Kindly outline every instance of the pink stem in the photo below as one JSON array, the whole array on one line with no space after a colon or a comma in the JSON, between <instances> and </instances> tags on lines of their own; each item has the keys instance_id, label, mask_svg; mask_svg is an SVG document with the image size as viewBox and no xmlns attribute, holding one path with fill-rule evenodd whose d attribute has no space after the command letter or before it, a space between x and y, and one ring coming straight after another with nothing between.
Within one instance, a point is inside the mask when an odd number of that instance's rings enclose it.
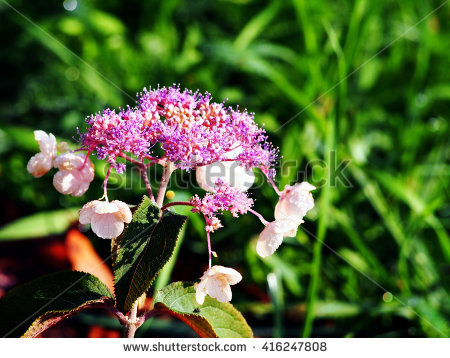
<instances>
[{"instance_id":1,"label":"pink stem","mask_svg":"<svg viewBox=\"0 0 450 358\"><path fill-rule=\"evenodd\" d=\"M142 158L142 163L140 163L141 174L144 180L145 185L149 195L150 200L154 200L154 196L147 173L147 168Z\"/></svg>"},{"instance_id":2,"label":"pink stem","mask_svg":"<svg viewBox=\"0 0 450 358\"><path fill-rule=\"evenodd\" d=\"M104 196L107 202L110 200L108 200L107 191L107 185L108 179L112 169L112 168L111 164L108 170L107 174L104 181Z\"/></svg>"},{"instance_id":3,"label":"pink stem","mask_svg":"<svg viewBox=\"0 0 450 358\"><path fill-rule=\"evenodd\" d=\"M88 150L87 152L83 163L79 170L82 170L86 164L89 156L92 151L93 150Z\"/></svg>"},{"instance_id":4,"label":"pink stem","mask_svg":"<svg viewBox=\"0 0 450 358\"><path fill-rule=\"evenodd\" d=\"M268 181L272 186L277 194L278 194L280 197L282 193L281 192L277 187L273 181L268 175L267 177Z\"/></svg>"},{"instance_id":5,"label":"pink stem","mask_svg":"<svg viewBox=\"0 0 450 358\"><path fill-rule=\"evenodd\" d=\"M178 205L193 206L195 206L192 203L188 202L179 201L176 201L168 203L163 206L162 205L161 211L163 211L172 206Z\"/></svg>"},{"instance_id":6,"label":"pink stem","mask_svg":"<svg viewBox=\"0 0 450 358\"><path fill-rule=\"evenodd\" d=\"M209 261L209 268L213 267L212 266L212 252L211 248L210 233L211 232L207 231L207 241L208 245Z\"/></svg>"},{"instance_id":7,"label":"pink stem","mask_svg":"<svg viewBox=\"0 0 450 358\"><path fill-rule=\"evenodd\" d=\"M122 152L118 155L121 157L134 164L141 166L142 164L142 163L128 156Z\"/></svg>"},{"instance_id":8,"label":"pink stem","mask_svg":"<svg viewBox=\"0 0 450 358\"><path fill-rule=\"evenodd\" d=\"M263 216L254 210L252 209L248 209L249 213L250 212L259 218L261 222L265 225L267 225L269 222L266 220L265 220Z\"/></svg>"}]
</instances>

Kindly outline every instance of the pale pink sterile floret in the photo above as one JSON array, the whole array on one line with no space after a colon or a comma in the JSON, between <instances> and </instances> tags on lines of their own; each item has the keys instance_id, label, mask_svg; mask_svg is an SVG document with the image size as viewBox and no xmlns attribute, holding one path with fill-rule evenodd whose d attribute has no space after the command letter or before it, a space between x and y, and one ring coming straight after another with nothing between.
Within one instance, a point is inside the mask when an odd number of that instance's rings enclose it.
<instances>
[{"instance_id":1,"label":"pale pink sterile floret","mask_svg":"<svg viewBox=\"0 0 450 358\"><path fill-rule=\"evenodd\" d=\"M116 200L109 202L105 202L96 200L85 204L79 212L79 222L82 224L91 224L91 227L94 233L101 238L110 239L118 237L123 231L124 227L124 223L131 223L132 215L131 211L126 203Z\"/></svg>"},{"instance_id":2,"label":"pale pink sterile floret","mask_svg":"<svg viewBox=\"0 0 450 358\"><path fill-rule=\"evenodd\" d=\"M306 213L314 207L314 200L310 191L315 190L315 187L307 182L301 182L303 183L298 183L292 186L286 185L275 208L275 218L276 220L290 216L297 217L300 221L306 214Z\"/></svg>"},{"instance_id":3,"label":"pale pink sterile floret","mask_svg":"<svg viewBox=\"0 0 450 358\"><path fill-rule=\"evenodd\" d=\"M216 265L206 270L200 280L200 282L195 284L196 296L196 300L200 305L204 303L206 295L208 295L223 303L231 301L232 297L232 294L230 285L236 284L242 280L241 274L237 271L233 269L218 265Z\"/></svg>"},{"instance_id":4,"label":"pale pink sterile floret","mask_svg":"<svg viewBox=\"0 0 450 358\"><path fill-rule=\"evenodd\" d=\"M54 167L60 169L55 175L53 179L53 183L58 192L65 195L80 196L84 194L88 189L94 177L94 165L84 154L66 153L60 155L54 160Z\"/></svg>"},{"instance_id":5,"label":"pale pink sterile floret","mask_svg":"<svg viewBox=\"0 0 450 358\"><path fill-rule=\"evenodd\" d=\"M29 161L27 165L27 171L32 175L37 178L42 176L48 172L53 166L53 162L57 152L56 145L56 139L52 133L48 134L41 130L34 131L34 136L39 145L40 152L33 156Z\"/></svg>"},{"instance_id":6,"label":"pale pink sterile floret","mask_svg":"<svg viewBox=\"0 0 450 358\"><path fill-rule=\"evenodd\" d=\"M222 179L224 183L228 184L229 186L237 189L242 192L247 191L253 185L255 178L253 171L245 168L240 161L226 161L222 162L216 162L208 165L197 167L196 172L196 179L199 186L206 191L216 193L216 182L218 178Z\"/></svg>"},{"instance_id":7,"label":"pale pink sterile floret","mask_svg":"<svg viewBox=\"0 0 450 358\"><path fill-rule=\"evenodd\" d=\"M304 221L300 220L296 217L291 216L276 220L267 224L266 226L259 236L256 247L257 252L262 258L272 255L278 248L281 244L284 237L292 237L296 235L297 229L299 225Z\"/></svg>"}]
</instances>

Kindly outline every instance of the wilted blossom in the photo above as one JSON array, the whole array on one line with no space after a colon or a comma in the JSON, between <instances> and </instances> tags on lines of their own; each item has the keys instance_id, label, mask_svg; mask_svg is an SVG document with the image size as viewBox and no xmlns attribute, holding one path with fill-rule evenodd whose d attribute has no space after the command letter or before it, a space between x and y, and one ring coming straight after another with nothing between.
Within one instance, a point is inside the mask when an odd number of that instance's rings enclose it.
<instances>
[{"instance_id":1,"label":"wilted blossom","mask_svg":"<svg viewBox=\"0 0 450 358\"><path fill-rule=\"evenodd\" d=\"M266 226L259 236L256 247L257 252L262 258L272 255L282 243L284 237L292 237L296 235L297 230L298 226L304 221L300 221L295 217L285 217L287 218L282 218L269 223Z\"/></svg>"},{"instance_id":2,"label":"wilted blossom","mask_svg":"<svg viewBox=\"0 0 450 358\"><path fill-rule=\"evenodd\" d=\"M196 300L200 305L204 303L206 295L216 298L219 302L229 302L232 298L232 293L230 285L236 284L242 280L241 274L237 271L231 268L216 265L206 270L200 280L200 282L195 284L196 296Z\"/></svg>"},{"instance_id":3,"label":"wilted blossom","mask_svg":"<svg viewBox=\"0 0 450 358\"><path fill-rule=\"evenodd\" d=\"M132 218L132 214L127 204L121 201L115 200L111 202L107 202L95 200L87 203L83 207L79 212L79 222L82 224L91 224L91 227L94 233L98 236L105 239L110 239L118 237L122 232L124 228L124 223L130 223Z\"/></svg>"},{"instance_id":4,"label":"wilted blossom","mask_svg":"<svg viewBox=\"0 0 450 358\"><path fill-rule=\"evenodd\" d=\"M48 172L53 166L53 161L56 156L57 152L57 148L56 139L52 133L48 134L41 130L34 131L34 136L39 145L40 152L33 156L29 161L27 165L27 169L30 174L37 178L42 176Z\"/></svg>"},{"instance_id":5,"label":"wilted blossom","mask_svg":"<svg viewBox=\"0 0 450 358\"><path fill-rule=\"evenodd\" d=\"M196 179L199 186L206 191L215 192L215 183L218 178L222 179L224 183L228 184L231 187L237 188L238 190L243 192L248 190L252 185L255 179L255 175L251 169L247 169L243 166L242 166L240 161L227 161L225 162L216 162L205 166L201 166L196 169Z\"/></svg>"},{"instance_id":6,"label":"wilted blossom","mask_svg":"<svg viewBox=\"0 0 450 358\"><path fill-rule=\"evenodd\" d=\"M284 190L281 193L280 198L275 208L275 218L276 220L290 216L297 217L300 221L306 214L306 213L314 207L314 200L310 191L315 190L315 187L307 182L303 182L301 183L296 183L294 186L286 185Z\"/></svg>"},{"instance_id":7,"label":"wilted blossom","mask_svg":"<svg viewBox=\"0 0 450 358\"><path fill-rule=\"evenodd\" d=\"M54 175L53 182L54 186L61 194L70 195L77 197L83 195L87 190L94 177L94 166L88 157L82 154L69 153L65 153L60 155L54 160L54 167L60 170Z\"/></svg>"}]
</instances>

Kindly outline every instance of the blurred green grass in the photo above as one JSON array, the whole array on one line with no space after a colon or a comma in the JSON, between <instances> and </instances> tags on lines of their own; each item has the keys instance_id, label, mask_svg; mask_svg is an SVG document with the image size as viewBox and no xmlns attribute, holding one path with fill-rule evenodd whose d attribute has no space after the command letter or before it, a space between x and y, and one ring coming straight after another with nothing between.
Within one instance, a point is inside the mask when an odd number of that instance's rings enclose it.
<instances>
[{"instance_id":1,"label":"blurred green grass","mask_svg":"<svg viewBox=\"0 0 450 358\"><path fill-rule=\"evenodd\" d=\"M24 166L37 147L32 138L32 130L39 128L71 141L86 116L107 106L116 107L131 104L136 92L149 85L180 83L182 87L209 91L218 102L226 98L256 113L256 120L265 126L272 141L281 148L282 163L296 163L278 171L277 182L282 186L304 178L321 186L315 193L316 207L295 239L288 239L272 258L261 260L254 253L254 242L261 227L255 217L241 217L236 226L225 216L225 228L213 235L213 248L220 255L216 262L239 268L243 272L245 288L236 287L234 303L243 310L254 330L261 335L365 337L428 336L450 336L450 285L449 126L448 122L450 91L448 5L438 1L356 1L335 2L327 0L258 1L254 0L121 2L113 1L79 1L75 11L65 11L62 0L37 3L10 1L29 21L0 1L0 12L4 18L0 40L3 48L0 60L2 71L0 110L0 195L3 203L1 225L34 213L76 207L101 195L102 166L97 166L98 177L85 198L62 197L52 188L50 175L37 180L28 175ZM206 251L200 220L192 217L172 275L193 257L205 261ZM276 198L268 186L254 192L257 208L271 221ZM118 181L111 195L136 204L143 187L138 185L131 191L125 181ZM333 162L349 161L344 173L350 184L332 180ZM195 261L189 280L200 276L203 263ZM306 165L321 159L320 165Z\"/></svg>"}]
</instances>

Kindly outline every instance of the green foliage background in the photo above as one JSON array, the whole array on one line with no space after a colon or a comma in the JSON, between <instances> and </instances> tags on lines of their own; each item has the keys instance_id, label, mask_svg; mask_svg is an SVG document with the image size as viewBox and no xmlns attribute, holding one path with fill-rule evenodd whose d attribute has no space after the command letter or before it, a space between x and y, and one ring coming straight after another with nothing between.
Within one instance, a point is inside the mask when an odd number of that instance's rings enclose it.
<instances>
[{"instance_id":1,"label":"green foliage background","mask_svg":"<svg viewBox=\"0 0 450 358\"><path fill-rule=\"evenodd\" d=\"M134 94L144 87L180 83L182 87L209 91L218 102L225 98L256 113L256 122L264 124L272 141L280 147L283 157L276 181L281 186L305 179L321 187L315 192L316 206L295 238L289 240L271 257L263 261L254 253L255 240L262 227L256 218L247 215L236 222L226 215L224 228L213 235L213 249L220 255L214 262L239 269L245 280L233 289L233 302L243 313L258 336L321 336L358 337L449 336L450 243L449 164L450 157L448 112L450 95L448 7L447 1L344 1L318 0L266 1L250 0L78 1L75 11L65 11L62 1L0 1L0 6L2 19L0 67L2 71L0 106L0 195L2 203L1 225L30 214L80 206L86 201L100 197L104 168L97 162L97 177L85 198L63 197L52 188L50 174L36 181L24 170L29 157L38 149L31 131L39 128L68 140L76 136L76 127L83 128L85 116L107 107L133 105ZM207 250L201 220L191 215L173 274L189 281L199 277L207 263ZM111 197L138 204L145 188L131 169L124 178L113 175ZM268 185L253 191L257 209L271 221L277 197ZM180 187L193 175L177 173L170 187L181 201L189 195ZM343 172L347 180L332 175L333 169L342 162L348 163ZM106 243L94 238L93 243L100 248Z\"/></svg>"}]
</instances>

